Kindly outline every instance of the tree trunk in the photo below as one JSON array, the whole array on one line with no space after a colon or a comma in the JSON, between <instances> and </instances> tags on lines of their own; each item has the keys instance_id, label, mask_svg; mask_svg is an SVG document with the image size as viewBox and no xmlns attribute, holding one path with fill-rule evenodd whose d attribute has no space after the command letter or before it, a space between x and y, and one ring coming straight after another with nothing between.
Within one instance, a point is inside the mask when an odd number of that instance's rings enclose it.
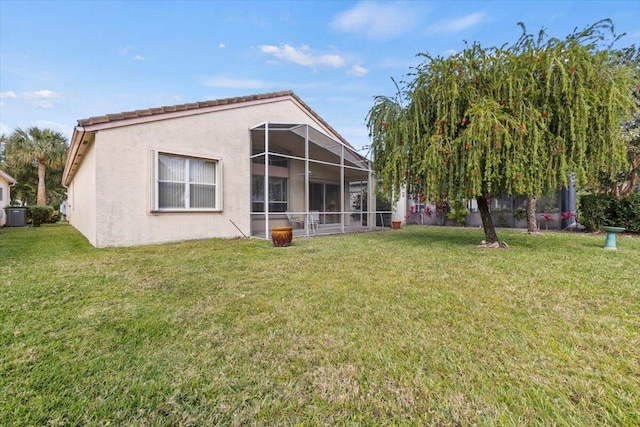
<instances>
[{"instance_id":1,"label":"tree trunk","mask_svg":"<svg viewBox=\"0 0 640 427\"><path fill-rule=\"evenodd\" d=\"M476 198L477 202L478 208L479 209L483 225L485 236L485 244L488 246L496 244L499 245L499 242L491 216L487 200L485 196L480 196Z\"/></svg>"},{"instance_id":2,"label":"tree trunk","mask_svg":"<svg viewBox=\"0 0 640 427\"><path fill-rule=\"evenodd\" d=\"M46 205L46 196L45 177L46 165L42 162L38 162L38 181L37 194L37 198L36 205Z\"/></svg>"},{"instance_id":3,"label":"tree trunk","mask_svg":"<svg viewBox=\"0 0 640 427\"><path fill-rule=\"evenodd\" d=\"M630 161L629 171L626 175L628 179L627 179L621 183L614 183L614 187L616 191L615 196L619 199L625 198L631 194L635 187L638 181L639 175L638 169L640 169L640 155Z\"/></svg>"},{"instance_id":4,"label":"tree trunk","mask_svg":"<svg viewBox=\"0 0 640 427\"><path fill-rule=\"evenodd\" d=\"M527 209L526 207L527 215L527 229L528 233L537 233L537 229L536 212L536 205L537 197L529 197L527 200Z\"/></svg>"}]
</instances>

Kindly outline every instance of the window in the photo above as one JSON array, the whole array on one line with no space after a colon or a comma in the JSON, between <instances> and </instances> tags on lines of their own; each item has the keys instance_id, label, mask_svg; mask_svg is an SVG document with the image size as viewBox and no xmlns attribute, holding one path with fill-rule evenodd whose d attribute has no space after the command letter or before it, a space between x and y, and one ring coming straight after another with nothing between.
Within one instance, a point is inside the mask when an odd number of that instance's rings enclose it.
<instances>
[{"instance_id":1,"label":"window","mask_svg":"<svg viewBox=\"0 0 640 427\"><path fill-rule=\"evenodd\" d=\"M157 153L155 164L156 168L154 200L154 210L221 210L219 182L219 165L218 161L207 159L187 157L161 153Z\"/></svg>"},{"instance_id":2,"label":"window","mask_svg":"<svg viewBox=\"0 0 640 427\"><path fill-rule=\"evenodd\" d=\"M287 178L273 177L269 177L269 212L285 212L288 210L287 185ZM252 212L264 212L264 176L260 175L254 175L252 179Z\"/></svg>"}]
</instances>

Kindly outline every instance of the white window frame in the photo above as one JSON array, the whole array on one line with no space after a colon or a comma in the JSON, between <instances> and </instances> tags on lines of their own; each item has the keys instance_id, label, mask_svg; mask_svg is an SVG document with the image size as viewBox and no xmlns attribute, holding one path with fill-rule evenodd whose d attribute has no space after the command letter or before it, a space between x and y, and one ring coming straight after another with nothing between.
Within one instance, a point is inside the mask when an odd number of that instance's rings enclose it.
<instances>
[{"instance_id":1,"label":"white window frame","mask_svg":"<svg viewBox=\"0 0 640 427\"><path fill-rule=\"evenodd\" d=\"M222 161L219 159L201 156L186 155L164 151L151 150L151 168L152 172L151 187L151 204L150 208L151 212L159 213L166 212L221 212L223 208L222 192L223 184ZM163 208L159 206L159 155L179 158L187 160L187 165L185 168L185 208L180 208L173 207L167 208ZM189 160L205 161L215 163L215 182L212 184L215 188L215 206L211 208L195 208L189 207L190 199L189 201L190 184L194 184L189 181Z\"/></svg>"}]
</instances>

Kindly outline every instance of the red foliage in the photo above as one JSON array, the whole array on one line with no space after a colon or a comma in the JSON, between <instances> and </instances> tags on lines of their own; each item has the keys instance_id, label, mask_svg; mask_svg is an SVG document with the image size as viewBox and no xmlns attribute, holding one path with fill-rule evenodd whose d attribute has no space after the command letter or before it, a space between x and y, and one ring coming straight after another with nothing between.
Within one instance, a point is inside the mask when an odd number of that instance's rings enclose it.
<instances>
[{"instance_id":1,"label":"red foliage","mask_svg":"<svg viewBox=\"0 0 640 427\"><path fill-rule=\"evenodd\" d=\"M562 220L566 220L571 218L575 215L572 212L568 211L561 213L560 218Z\"/></svg>"}]
</instances>

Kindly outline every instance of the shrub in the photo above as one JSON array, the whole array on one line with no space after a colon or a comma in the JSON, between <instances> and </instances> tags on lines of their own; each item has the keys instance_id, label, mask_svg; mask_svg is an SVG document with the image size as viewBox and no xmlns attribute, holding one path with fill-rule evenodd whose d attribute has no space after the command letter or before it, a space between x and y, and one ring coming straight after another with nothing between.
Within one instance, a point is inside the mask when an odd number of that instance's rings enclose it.
<instances>
[{"instance_id":1,"label":"shrub","mask_svg":"<svg viewBox=\"0 0 640 427\"><path fill-rule=\"evenodd\" d=\"M49 218L47 222L50 223L57 223L61 218L61 214L59 210L56 210L54 209Z\"/></svg>"},{"instance_id":2,"label":"shrub","mask_svg":"<svg viewBox=\"0 0 640 427\"><path fill-rule=\"evenodd\" d=\"M513 211L513 213L514 219L518 220L522 220L526 218L527 216L527 212L525 208L519 207Z\"/></svg>"},{"instance_id":3,"label":"shrub","mask_svg":"<svg viewBox=\"0 0 640 427\"><path fill-rule=\"evenodd\" d=\"M27 220L30 220L32 227L39 227L42 223L51 222L56 222L56 212L52 206L29 206L27 212Z\"/></svg>"},{"instance_id":4,"label":"shrub","mask_svg":"<svg viewBox=\"0 0 640 427\"><path fill-rule=\"evenodd\" d=\"M640 194L635 193L621 200L617 200L613 195L584 195L580 197L579 218L581 224L585 226L588 230L596 230L605 225L622 227L631 232L640 233Z\"/></svg>"},{"instance_id":5,"label":"shrub","mask_svg":"<svg viewBox=\"0 0 640 427\"><path fill-rule=\"evenodd\" d=\"M623 200L624 210L626 221L626 227L628 231L636 233L640 233L640 193L633 193Z\"/></svg>"},{"instance_id":6,"label":"shrub","mask_svg":"<svg viewBox=\"0 0 640 427\"><path fill-rule=\"evenodd\" d=\"M459 200L454 200L451 205L452 210L446 214L447 218L454 221L459 226L463 225L465 221L466 217L469 213L469 211L463 202Z\"/></svg>"}]
</instances>

